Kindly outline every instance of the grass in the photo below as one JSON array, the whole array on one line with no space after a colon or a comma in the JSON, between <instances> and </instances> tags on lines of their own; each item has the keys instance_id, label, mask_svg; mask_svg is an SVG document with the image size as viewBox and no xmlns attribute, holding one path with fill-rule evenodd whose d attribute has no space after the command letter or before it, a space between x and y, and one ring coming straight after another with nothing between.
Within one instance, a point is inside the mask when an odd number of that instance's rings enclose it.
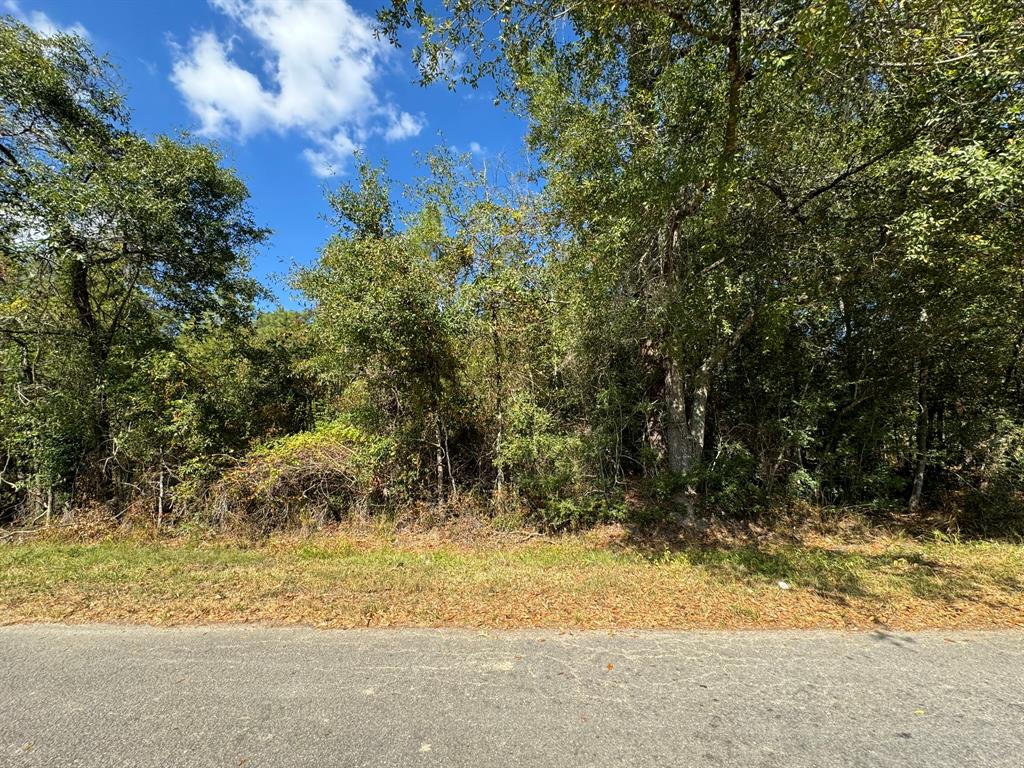
<instances>
[{"instance_id":1,"label":"grass","mask_svg":"<svg viewBox=\"0 0 1024 768\"><path fill-rule=\"evenodd\" d=\"M819 536L805 541L720 541L712 545L673 540L633 542L620 530L608 529L586 535L531 539L525 543L463 542L430 536L338 532L307 537L275 537L257 544L189 538L142 540L115 537L89 542L40 539L0 546L0 623L41 621L163 624L250 622L341 627L384 626L514 628L862 628L883 626L895 629L1024 627L1024 544L876 536L855 542Z\"/></svg>"}]
</instances>

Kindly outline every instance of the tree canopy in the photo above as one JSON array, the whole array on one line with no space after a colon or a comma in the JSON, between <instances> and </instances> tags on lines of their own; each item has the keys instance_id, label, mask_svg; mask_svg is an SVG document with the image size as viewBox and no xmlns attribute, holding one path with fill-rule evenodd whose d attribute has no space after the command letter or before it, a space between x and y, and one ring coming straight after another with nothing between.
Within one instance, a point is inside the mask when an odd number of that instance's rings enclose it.
<instances>
[{"instance_id":1,"label":"tree canopy","mask_svg":"<svg viewBox=\"0 0 1024 768\"><path fill-rule=\"evenodd\" d=\"M486 82L528 121L529 167L496 170L442 148L424 159L424 177L399 196L385 166L358 157L356 176L327 194L334 231L314 262L293 274L309 310L258 312L247 259L268 234L251 219L246 188L212 147L180 137L148 139L133 132L113 71L82 38L42 36L10 19L0 25L0 450L7 509L50 509L55 491L69 510L90 502L221 516L279 492L272 506L289 519L313 507L320 517L421 505L478 504L494 515L514 509L554 528L642 514L694 523L711 515L746 516L780 504L939 506L962 511L966 525L1020 515L1018 491L1024 468L1022 195L1024 191L1024 16L1011 0L885 4L829 0L573 2L396 0L379 11L381 33L397 45L418 33L411 55L423 81L470 89Z\"/></svg>"}]
</instances>

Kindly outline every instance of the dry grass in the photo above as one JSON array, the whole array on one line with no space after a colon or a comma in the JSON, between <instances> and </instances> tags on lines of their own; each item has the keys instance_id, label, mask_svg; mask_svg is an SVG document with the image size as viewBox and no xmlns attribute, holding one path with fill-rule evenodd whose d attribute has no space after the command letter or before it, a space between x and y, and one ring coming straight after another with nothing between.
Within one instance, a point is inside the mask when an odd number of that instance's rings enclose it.
<instances>
[{"instance_id":1,"label":"dry grass","mask_svg":"<svg viewBox=\"0 0 1024 768\"><path fill-rule=\"evenodd\" d=\"M634 538L622 528L608 527L583 535L552 538L482 529L468 536L464 530L405 531L349 527L308 537L280 536L252 544L220 538L131 539L123 536L94 541L42 539L0 546L0 623L40 621L167 624L245 622L343 627L406 626L601 628L897 628L1024 627L1024 545L934 537L923 541L890 534L833 537L825 534L743 536L720 534L708 541L688 543L673 536Z\"/></svg>"}]
</instances>

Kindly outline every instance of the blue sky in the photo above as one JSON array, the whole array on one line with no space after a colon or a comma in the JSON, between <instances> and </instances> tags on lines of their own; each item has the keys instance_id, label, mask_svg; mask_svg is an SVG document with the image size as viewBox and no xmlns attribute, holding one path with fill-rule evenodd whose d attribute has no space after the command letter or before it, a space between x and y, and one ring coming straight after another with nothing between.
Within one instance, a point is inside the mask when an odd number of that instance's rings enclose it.
<instances>
[{"instance_id":1,"label":"blue sky","mask_svg":"<svg viewBox=\"0 0 1024 768\"><path fill-rule=\"evenodd\" d=\"M121 75L136 129L150 135L187 130L216 142L250 189L253 209L259 223L275 230L271 242L254 260L253 272L287 307L296 305L284 281L292 265L312 262L330 229L319 217L326 211L323 191L351 174L351 151L358 146L373 160L386 159L398 184L411 180L419 171L415 155L443 143L482 158L501 154L513 158L522 152L523 123L494 102L489 89L450 91L444 86L419 87L408 55L414 40L410 33L407 47L395 51L371 34L376 3L347 0L0 0L0 12L14 15L44 32L60 29L84 32L98 52L106 54Z\"/></svg>"}]
</instances>

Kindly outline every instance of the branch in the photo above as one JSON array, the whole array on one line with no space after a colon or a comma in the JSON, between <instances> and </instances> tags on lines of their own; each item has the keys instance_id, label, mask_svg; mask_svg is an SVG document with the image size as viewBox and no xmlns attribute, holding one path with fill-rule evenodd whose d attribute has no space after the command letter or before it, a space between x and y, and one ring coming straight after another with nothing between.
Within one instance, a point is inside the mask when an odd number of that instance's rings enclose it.
<instances>
[{"instance_id":1,"label":"branch","mask_svg":"<svg viewBox=\"0 0 1024 768\"><path fill-rule=\"evenodd\" d=\"M806 217L796 209L791 203L788 195L781 185L770 180L761 179L754 177L753 182L767 189L772 192L786 211L802 224L806 223Z\"/></svg>"},{"instance_id":2,"label":"branch","mask_svg":"<svg viewBox=\"0 0 1024 768\"><path fill-rule=\"evenodd\" d=\"M807 204L822 195L834 189L848 179L866 170L892 154L903 146L898 144L883 151L854 166L849 167L827 183L813 189L807 193L796 203L791 207L791 211L795 216Z\"/></svg>"},{"instance_id":3,"label":"branch","mask_svg":"<svg viewBox=\"0 0 1024 768\"><path fill-rule=\"evenodd\" d=\"M740 63L741 19L742 8L739 0L731 0L730 11L730 30L727 41L728 56L727 67L729 77L726 118L722 154L720 162L720 170L724 173L736 152L738 140L737 136L739 117L739 108L740 90L744 81L744 73Z\"/></svg>"},{"instance_id":4,"label":"branch","mask_svg":"<svg viewBox=\"0 0 1024 768\"><path fill-rule=\"evenodd\" d=\"M0 153L7 158L9 164L21 170L22 166L15 154L8 148L2 144L0 144Z\"/></svg>"},{"instance_id":5,"label":"branch","mask_svg":"<svg viewBox=\"0 0 1024 768\"><path fill-rule=\"evenodd\" d=\"M731 336L718 345L706 359L700 368L701 373L707 374L724 361L727 355L738 347L739 343L752 326L756 317L756 308L751 308L745 316L734 329Z\"/></svg>"},{"instance_id":6,"label":"branch","mask_svg":"<svg viewBox=\"0 0 1024 768\"><path fill-rule=\"evenodd\" d=\"M729 36L715 31L697 26L682 9L676 7L672 4L666 4L657 0L634 0L628 5L637 6L644 6L650 10L663 14L672 20L677 29L682 33L720 44L726 44Z\"/></svg>"},{"instance_id":7,"label":"branch","mask_svg":"<svg viewBox=\"0 0 1024 768\"><path fill-rule=\"evenodd\" d=\"M917 134L915 130L884 150L853 166L849 166L826 183L812 189L806 193L795 202L791 202L789 196L779 183L754 177L753 181L772 192L791 216L801 223L806 223L806 218L801 212L804 206L821 196L835 189L852 177L864 171L905 148Z\"/></svg>"},{"instance_id":8,"label":"branch","mask_svg":"<svg viewBox=\"0 0 1024 768\"><path fill-rule=\"evenodd\" d=\"M940 67L985 54L991 54L997 52L990 49L978 49L937 61L917 61L895 62L879 62L874 65L883 68L909 68Z\"/></svg>"},{"instance_id":9,"label":"branch","mask_svg":"<svg viewBox=\"0 0 1024 768\"><path fill-rule=\"evenodd\" d=\"M109 347L113 345L114 339L130 300L134 297L134 293L142 268L141 262L137 261L131 278L117 309L109 325L106 336L106 346Z\"/></svg>"}]
</instances>

